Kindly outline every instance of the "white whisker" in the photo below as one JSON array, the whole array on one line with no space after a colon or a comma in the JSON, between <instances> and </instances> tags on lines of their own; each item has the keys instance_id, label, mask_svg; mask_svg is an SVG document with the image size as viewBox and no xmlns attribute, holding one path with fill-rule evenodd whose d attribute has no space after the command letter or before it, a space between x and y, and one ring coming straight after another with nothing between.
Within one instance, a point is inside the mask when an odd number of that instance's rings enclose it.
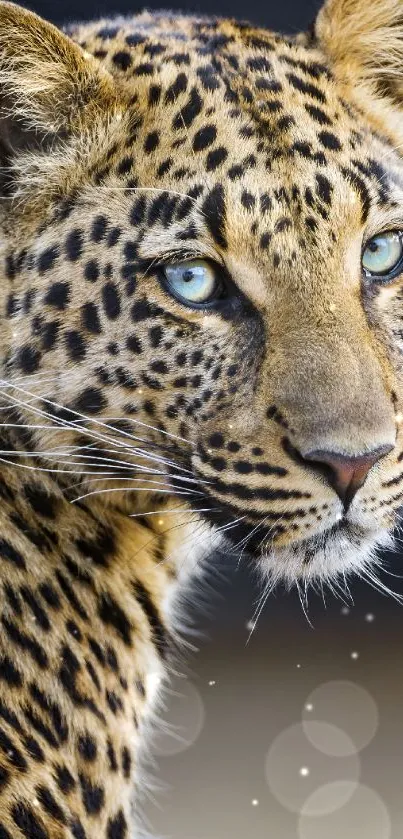
<instances>
[{"instance_id":1,"label":"white whisker","mask_svg":"<svg viewBox=\"0 0 403 839\"><path fill-rule=\"evenodd\" d=\"M146 492L150 493L151 491L149 487L137 487L135 488L128 486L126 487L120 487L116 488L114 487L96 490L86 493L73 500L74 503L88 497L102 494L118 492ZM175 495L202 495L204 494L191 489L185 491L179 490L175 490ZM158 494L163 493L172 495L172 490L168 489L158 489ZM145 483L156 484L160 485L159 482L152 481L142 481Z\"/></svg>"},{"instance_id":2,"label":"white whisker","mask_svg":"<svg viewBox=\"0 0 403 839\"><path fill-rule=\"evenodd\" d=\"M0 386L15 389L24 393L24 395L37 400L44 401L54 408L65 410L66 407L54 401L35 394L30 391L21 388L12 383L5 380L0 380ZM158 433L162 434L170 438L186 444L187 445L192 445L189 441L172 433L164 431L132 417L128 420L125 416L125 420ZM108 425L102 421L93 417L90 418L74 409L68 408L68 410L72 412L84 422L93 422L101 427L111 430ZM130 439L136 439L135 436L118 428L114 431ZM116 417L114 421L118 421Z\"/></svg>"},{"instance_id":3,"label":"white whisker","mask_svg":"<svg viewBox=\"0 0 403 839\"><path fill-rule=\"evenodd\" d=\"M251 629L246 642L246 646L248 645L255 630L258 622L265 606L270 595L273 589L273 584L270 580L266 585L266 586L260 599L260 603L257 608L252 618L251 625Z\"/></svg>"},{"instance_id":4,"label":"white whisker","mask_svg":"<svg viewBox=\"0 0 403 839\"><path fill-rule=\"evenodd\" d=\"M113 444L131 454L161 463L167 464L181 471L192 475L192 471L182 467L178 467L176 463L167 458L151 454L133 446L129 446L120 440L116 440ZM76 422L64 420L59 420L55 417L39 408L23 401L19 400L12 396L9 396L17 406L27 408L37 414L57 423L57 427L76 431L81 428ZM85 432L91 435L92 438L99 441L110 443L110 438L98 432L85 428ZM110 431L116 432L116 429L112 429L108 426L104 426ZM55 403L52 403L59 409L63 407ZM85 418L87 421L92 422L92 418ZM100 426L105 425L96 421Z\"/></svg>"},{"instance_id":5,"label":"white whisker","mask_svg":"<svg viewBox=\"0 0 403 839\"><path fill-rule=\"evenodd\" d=\"M146 516L157 515L161 518L164 518L166 514L176 514L185 513L190 515L196 513L209 512L212 508L187 508L183 507L181 508L169 509L162 508L158 510L144 512L142 513L130 514L129 517L132 518L140 517L142 518ZM217 508L218 511L221 508Z\"/></svg>"}]
</instances>

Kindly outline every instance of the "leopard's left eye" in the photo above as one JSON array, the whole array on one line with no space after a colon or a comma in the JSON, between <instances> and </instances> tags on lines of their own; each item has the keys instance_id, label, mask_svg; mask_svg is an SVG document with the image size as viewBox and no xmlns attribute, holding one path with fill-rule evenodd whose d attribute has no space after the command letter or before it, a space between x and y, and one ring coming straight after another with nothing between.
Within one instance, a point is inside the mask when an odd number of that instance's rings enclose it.
<instances>
[{"instance_id":1,"label":"leopard's left eye","mask_svg":"<svg viewBox=\"0 0 403 839\"><path fill-rule=\"evenodd\" d=\"M398 275L403 269L403 231L389 231L384 233L379 234L368 241L362 257L362 263L366 277L382 278L383 280L392 279Z\"/></svg>"},{"instance_id":2,"label":"leopard's left eye","mask_svg":"<svg viewBox=\"0 0 403 839\"><path fill-rule=\"evenodd\" d=\"M196 259L176 264L163 265L162 270L167 290L182 303L196 307L211 304L223 296L224 286L220 273L219 267L206 260Z\"/></svg>"}]
</instances>

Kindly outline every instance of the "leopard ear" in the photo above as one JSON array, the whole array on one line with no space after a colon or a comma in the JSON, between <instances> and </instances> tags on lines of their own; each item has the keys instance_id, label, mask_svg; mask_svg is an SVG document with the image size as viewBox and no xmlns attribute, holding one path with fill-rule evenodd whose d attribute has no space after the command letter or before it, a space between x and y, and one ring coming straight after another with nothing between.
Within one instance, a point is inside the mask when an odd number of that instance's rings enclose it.
<instances>
[{"instance_id":1,"label":"leopard ear","mask_svg":"<svg viewBox=\"0 0 403 839\"><path fill-rule=\"evenodd\" d=\"M363 94L381 103L403 107L403 0L327 0L319 13L315 26L315 34L322 47L331 60L335 74L348 85L355 100Z\"/></svg>"},{"instance_id":2,"label":"leopard ear","mask_svg":"<svg viewBox=\"0 0 403 839\"><path fill-rule=\"evenodd\" d=\"M52 144L59 135L65 140L68 135L78 133L108 112L115 100L114 82L111 76L99 67L97 61L87 54L67 36L35 14L8 2L0 2L0 148L4 162L4 155L9 158L21 151L40 147L42 141Z\"/></svg>"}]
</instances>

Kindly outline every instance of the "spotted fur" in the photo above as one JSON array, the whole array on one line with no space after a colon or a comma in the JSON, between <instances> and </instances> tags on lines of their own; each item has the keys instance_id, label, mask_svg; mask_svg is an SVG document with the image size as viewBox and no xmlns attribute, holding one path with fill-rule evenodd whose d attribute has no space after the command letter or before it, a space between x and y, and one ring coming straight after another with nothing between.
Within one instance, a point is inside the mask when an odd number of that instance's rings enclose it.
<instances>
[{"instance_id":1,"label":"spotted fur","mask_svg":"<svg viewBox=\"0 0 403 839\"><path fill-rule=\"evenodd\" d=\"M369 282L360 271L362 244L380 231L403 228L402 102L403 10L401 0L328 0L311 32L288 39L241 22L158 13L71 26L62 32L15 5L0 1L1 327L0 623L0 839L133 839L137 834L133 795L141 745L154 696L177 638L177 594L215 547L248 554L270 584L336 580L351 571L370 574L376 548L389 543L403 494L401 433L403 328L401 276L388 284ZM213 307L190 308L170 295L162 280L162 264L198 257L218 264L230 292ZM312 455L325 451L351 458L377 456L350 498L342 497L325 462Z\"/></svg>"}]
</instances>

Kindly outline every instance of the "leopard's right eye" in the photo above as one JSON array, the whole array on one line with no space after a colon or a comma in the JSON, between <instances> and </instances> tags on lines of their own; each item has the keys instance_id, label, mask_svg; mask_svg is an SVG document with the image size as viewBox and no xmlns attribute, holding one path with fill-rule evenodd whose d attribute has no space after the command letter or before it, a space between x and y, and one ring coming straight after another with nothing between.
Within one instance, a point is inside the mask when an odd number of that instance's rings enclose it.
<instances>
[{"instance_id":1,"label":"leopard's right eye","mask_svg":"<svg viewBox=\"0 0 403 839\"><path fill-rule=\"evenodd\" d=\"M196 308L208 306L225 296L225 285L221 276L219 267L206 260L195 259L176 264L162 265L162 272L167 290L180 302Z\"/></svg>"},{"instance_id":2,"label":"leopard's right eye","mask_svg":"<svg viewBox=\"0 0 403 839\"><path fill-rule=\"evenodd\" d=\"M370 278L379 279L384 281L391 280L403 271L403 231L388 231L377 235L368 241L362 257L362 265L364 269L365 277Z\"/></svg>"}]
</instances>

